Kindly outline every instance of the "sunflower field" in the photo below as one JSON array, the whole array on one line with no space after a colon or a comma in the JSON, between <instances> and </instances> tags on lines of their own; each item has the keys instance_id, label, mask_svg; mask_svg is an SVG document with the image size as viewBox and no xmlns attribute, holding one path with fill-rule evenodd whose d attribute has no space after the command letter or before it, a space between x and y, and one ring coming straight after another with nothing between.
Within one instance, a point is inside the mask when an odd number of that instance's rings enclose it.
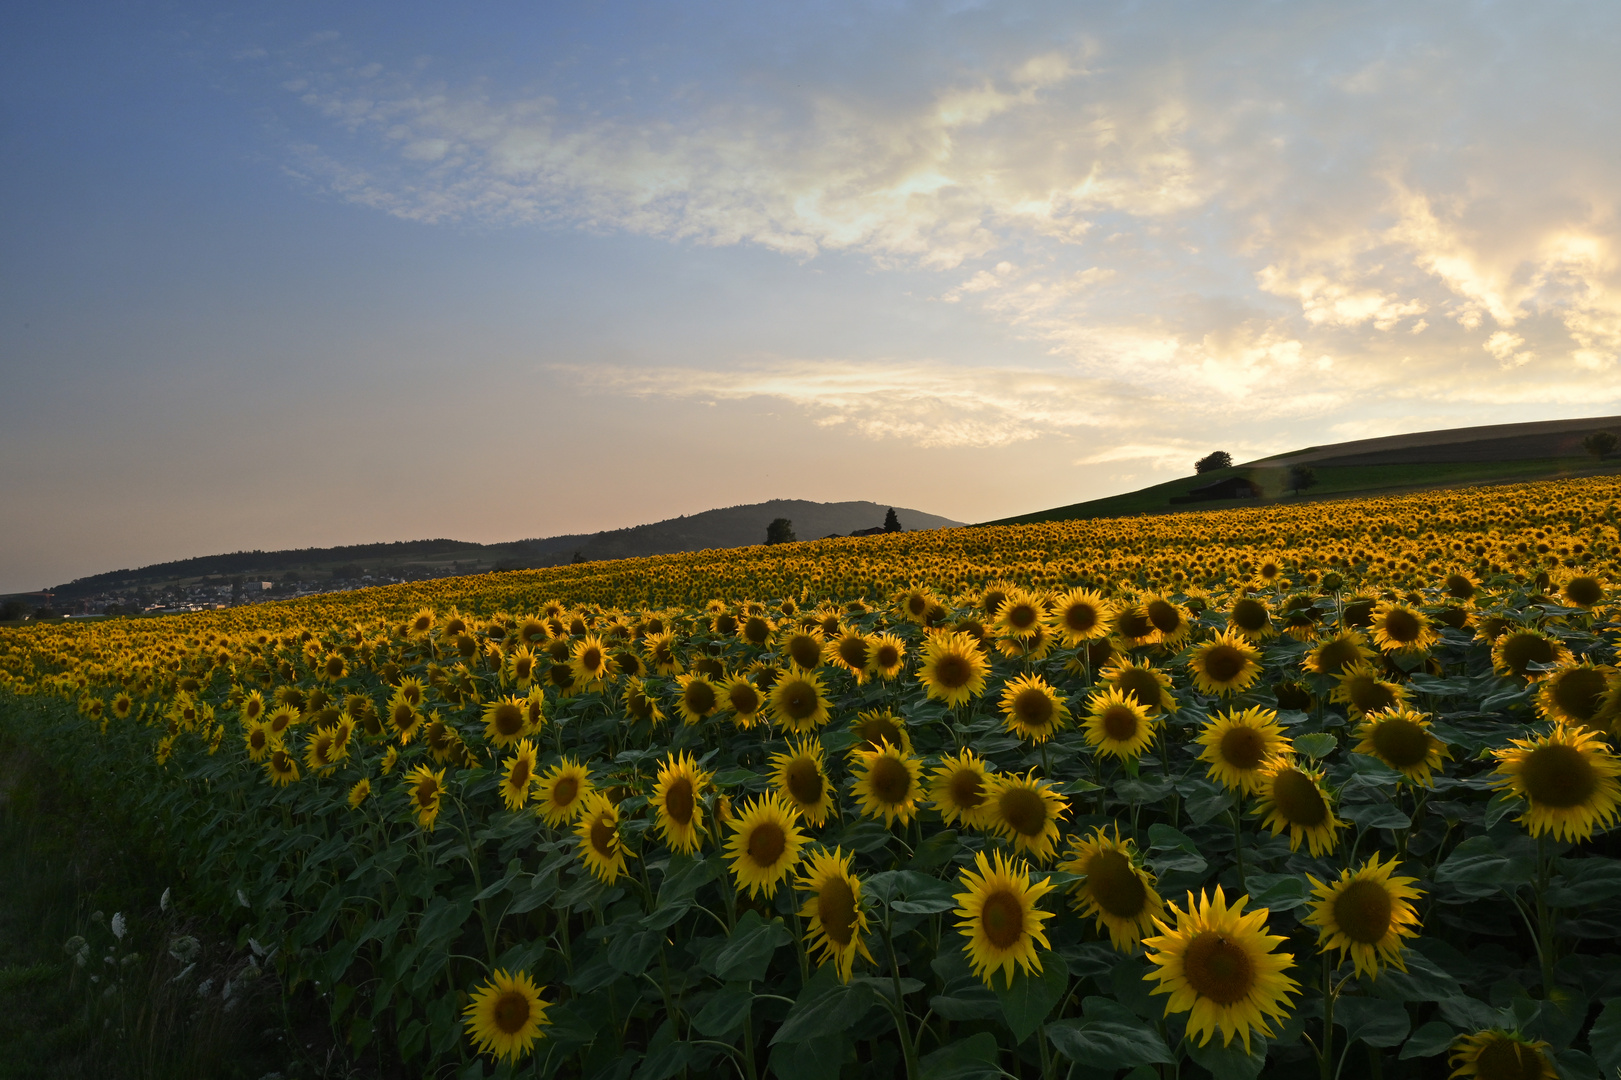
<instances>
[{"instance_id":1,"label":"sunflower field","mask_svg":"<svg viewBox=\"0 0 1621 1080\"><path fill-rule=\"evenodd\" d=\"M101 792L189 869L174 898L238 942L240 973L318 1001L358 1069L381 1076L850 1078L1357 1077L1601 1078L1621 1071L1621 693L1621 481L1598 478L1282 507L842 539L455 579L193 615L0 629L0 731Z\"/></svg>"}]
</instances>

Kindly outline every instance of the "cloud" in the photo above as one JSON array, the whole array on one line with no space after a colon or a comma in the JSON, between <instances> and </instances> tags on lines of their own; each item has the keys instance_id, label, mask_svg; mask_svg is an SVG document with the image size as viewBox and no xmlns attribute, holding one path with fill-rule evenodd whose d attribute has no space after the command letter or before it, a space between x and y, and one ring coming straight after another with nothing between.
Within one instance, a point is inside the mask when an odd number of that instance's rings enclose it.
<instances>
[{"instance_id":1,"label":"cloud","mask_svg":"<svg viewBox=\"0 0 1621 1080\"><path fill-rule=\"evenodd\" d=\"M1577 38L1550 32L1530 10L1378 6L1379 17L1340 23L1323 7L1149 5L1115 14L1062 12L1029 33L973 19L938 23L949 64L907 39L890 39L895 79L807 62L782 79L714 53L714 75L616 85L613 99L563 82L524 89L359 55L332 59L333 42L289 60L287 88L321 126L295 149L289 171L338 197L421 223L532 224L635 233L679 243L758 246L804 261L835 251L865 254L873 271L914 273L936 282L929 294L1048 351L1057 401L1081 387L1111 388L1087 409L1033 409L1035 374L941 373L901 357L902 387L833 365L820 380L812 362L747 384L852 429L936 445L999 445L1149 399L1184 421L1239 406L1271 421L1432 395L1559 405L1585 389L1595 406L1621 392L1611 374L1621 353L1621 162L1608 153L1608 115L1578 103L1621 98L1621 78L1608 60L1619 34L1608 16ZM886 393L927 414L921 421L879 401ZM772 46L793 66L793 43Z\"/></svg>"}]
</instances>

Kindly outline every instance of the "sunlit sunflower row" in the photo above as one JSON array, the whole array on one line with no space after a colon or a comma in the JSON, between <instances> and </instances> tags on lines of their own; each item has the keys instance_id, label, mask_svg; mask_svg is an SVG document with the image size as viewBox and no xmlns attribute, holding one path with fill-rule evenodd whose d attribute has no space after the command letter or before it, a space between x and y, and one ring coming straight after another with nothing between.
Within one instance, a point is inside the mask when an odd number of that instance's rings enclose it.
<instances>
[{"instance_id":1,"label":"sunlit sunflower row","mask_svg":"<svg viewBox=\"0 0 1621 1080\"><path fill-rule=\"evenodd\" d=\"M1455 1076L1553 1076L1621 1063L1621 869L1609 835L1621 812L1621 763L1610 748L1621 713L1610 580L1615 484L1587 481L1356 503L918 535L872 550L862 540L635 562L648 577L635 607L624 565L479 579L190 618L27 629L0 637L5 723L83 774L96 761L193 865L192 902L276 949L286 986L323 995L351 1048L428 1067L483 1053L504 1073L589 1074L625 1061L653 1076L722 1068L744 1076L925 1075L951 1068L1100 1074L1163 1066L1230 1076L1400 1070L1448 1057ZM708 595L777 597L666 607L708 584ZM805 576L824 559L839 561L841 578Z\"/></svg>"}]
</instances>

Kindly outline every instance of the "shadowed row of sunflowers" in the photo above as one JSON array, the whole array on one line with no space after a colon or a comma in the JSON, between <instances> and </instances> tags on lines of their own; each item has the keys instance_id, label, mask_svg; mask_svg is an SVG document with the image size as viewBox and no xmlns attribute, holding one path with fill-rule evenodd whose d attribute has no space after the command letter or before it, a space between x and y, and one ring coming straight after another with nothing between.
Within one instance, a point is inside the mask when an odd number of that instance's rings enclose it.
<instances>
[{"instance_id":1,"label":"shadowed row of sunflowers","mask_svg":"<svg viewBox=\"0 0 1621 1080\"><path fill-rule=\"evenodd\" d=\"M198 617L23 629L0 637L6 724L79 767L96 754L128 781L129 801L195 863L190 902L275 952L285 987L313 986L353 1051L482 1076L479 1053L504 1073L663 1077L725 1068L745 1077L1073 1075L1422 1075L1439 1058L1464 1077L1600 1076L1621 1065L1621 915L1621 864L1609 831L1621 814L1621 763L1608 747L1621 715L1612 615L1616 485L1606 480L1273 510L908 536L810 584L804 565L844 555L756 551L642 563L645 596L791 595L792 599L630 607L621 565L391 589ZM566 602L524 596L553 585Z\"/></svg>"}]
</instances>

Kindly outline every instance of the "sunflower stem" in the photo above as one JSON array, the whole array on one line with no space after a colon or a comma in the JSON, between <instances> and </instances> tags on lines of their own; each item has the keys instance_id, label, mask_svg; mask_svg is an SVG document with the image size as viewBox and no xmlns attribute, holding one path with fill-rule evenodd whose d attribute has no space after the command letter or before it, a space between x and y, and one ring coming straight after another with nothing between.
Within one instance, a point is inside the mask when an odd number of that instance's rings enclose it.
<instances>
[{"instance_id":1,"label":"sunflower stem","mask_svg":"<svg viewBox=\"0 0 1621 1080\"><path fill-rule=\"evenodd\" d=\"M1234 831L1235 857L1240 891L1247 895L1247 883L1246 872L1242 847L1242 837L1240 813L1241 807L1241 794L1235 790L1233 807L1230 813Z\"/></svg>"},{"instance_id":2,"label":"sunflower stem","mask_svg":"<svg viewBox=\"0 0 1621 1080\"><path fill-rule=\"evenodd\" d=\"M891 1009L903 1049L907 1080L918 1080L919 1073L916 1043L908 1027L896 953L893 947L889 910L886 906L884 919L880 925L891 975L894 998L891 1004Z\"/></svg>"},{"instance_id":3,"label":"sunflower stem","mask_svg":"<svg viewBox=\"0 0 1621 1080\"><path fill-rule=\"evenodd\" d=\"M1322 1044L1319 1050L1320 1080L1334 1080L1337 1071L1334 1067L1333 1050L1334 1030L1334 1007L1339 987L1333 985L1330 956L1329 951L1324 951L1321 960L1321 987L1323 995L1323 1027Z\"/></svg>"},{"instance_id":4,"label":"sunflower stem","mask_svg":"<svg viewBox=\"0 0 1621 1080\"><path fill-rule=\"evenodd\" d=\"M1549 854L1546 833L1538 837L1538 874L1536 884L1536 914L1539 958L1541 964L1544 998L1552 1001L1555 986L1554 973L1553 911L1547 905L1545 895L1551 874L1552 860Z\"/></svg>"}]
</instances>

